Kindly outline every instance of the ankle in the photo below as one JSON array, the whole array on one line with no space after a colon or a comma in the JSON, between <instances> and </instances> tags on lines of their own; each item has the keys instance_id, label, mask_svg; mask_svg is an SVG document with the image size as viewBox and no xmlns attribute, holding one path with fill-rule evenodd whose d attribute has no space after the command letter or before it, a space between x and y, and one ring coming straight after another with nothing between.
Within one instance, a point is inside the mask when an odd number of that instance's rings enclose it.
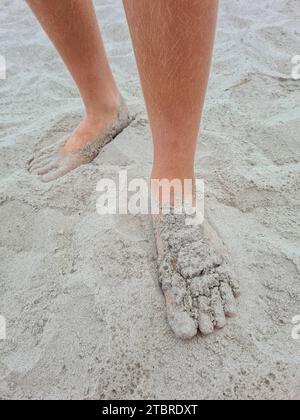
<instances>
[{"instance_id":1,"label":"ankle","mask_svg":"<svg viewBox=\"0 0 300 420\"><path fill-rule=\"evenodd\" d=\"M165 168L159 167L161 168L156 168L154 167L151 174L151 180L159 180L166 179L170 181L176 180L180 180L183 184L185 180L195 180L195 173L193 168L189 169L185 167L186 168Z\"/></svg>"},{"instance_id":2,"label":"ankle","mask_svg":"<svg viewBox=\"0 0 300 420\"><path fill-rule=\"evenodd\" d=\"M121 96L119 92L113 92L102 97L100 101L97 101L86 106L86 119L91 122L95 121L99 121L99 117L102 119L110 119L116 116L120 106L121 102Z\"/></svg>"},{"instance_id":3,"label":"ankle","mask_svg":"<svg viewBox=\"0 0 300 420\"><path fill-rule=\"evenodd\" d=\"M170 170L158 171L154 169L151 175L151 187L152 195L162 205L169 203L175 206L187 200L186 204L190 203L191 205L195 204L195 177L193 169L189 171L181 170Z\"/></svg>"}]
</instances>

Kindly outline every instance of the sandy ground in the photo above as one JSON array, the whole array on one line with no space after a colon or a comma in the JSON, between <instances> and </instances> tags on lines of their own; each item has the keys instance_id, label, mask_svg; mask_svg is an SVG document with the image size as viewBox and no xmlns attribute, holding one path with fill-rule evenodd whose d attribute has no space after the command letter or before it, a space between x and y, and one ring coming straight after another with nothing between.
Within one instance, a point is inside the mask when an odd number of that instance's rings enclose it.
<instances>
[{"instance_id":1,"label":"sandy ground","mask_svg":"<svg viewBox=\"0 0 300 420\"><path fill-rule=\"evenodd\" d=\"M179 398L202 399L300 399L300 342L292 339L292 318L300 313L300 141L300 82L291 79L291 57L300 53L300 8L298 0L222 0L212 76L197 157L198 170L207 183L206 207L234 259L242 290L239 306L240 316L225 329L207 338L199 337L187 343L176 339L170 331L165 318L163 298L156 279L155 249L149 217L98 216L95 209L97 197L96 184L102 177L115 177L120 169L127 169L133 177L149 176L152 156L149 128L123 10L119 0L96 0L96 7L115 75L136 120L93 163L77 170L57 182L45 185L27 172L26 165L34 150L49 144L72 129L81 116L81 104L75 87L58 57L24 3L19 0L0 0L0 53L7 59L7 80L0 80L0 313L7 318L7 341L0 341L0 397L4 399L71 399Z\"/></svg>"}]
</instances>

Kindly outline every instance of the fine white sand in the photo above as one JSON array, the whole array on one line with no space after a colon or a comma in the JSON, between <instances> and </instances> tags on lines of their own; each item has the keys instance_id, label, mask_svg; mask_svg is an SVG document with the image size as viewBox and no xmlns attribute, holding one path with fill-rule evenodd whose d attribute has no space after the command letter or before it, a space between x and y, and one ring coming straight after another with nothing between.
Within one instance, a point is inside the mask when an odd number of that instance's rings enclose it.
<instances>
[{"instance_id":1,"label":"fine white sand","mask_svg":"<svg viewBox=\"0 0 300 420\"><path fill-rule=\"evenodd\" d=\"M205 178L207 211L220 233L234 260L242 291L239 306L240 315L226 329L206 338L198 337L188 343L176 339L167 325L162 294L157 283L154 242L149 218L144 216L99 216L96 212L96 184L103 177L116 177L119 169L127 169L132 177L149 177L152 155L149 128L121 0L96 0L97 12L117 81L136 119L94 162L51 184L43 184L27 172L27 163L34 151L57 140L74 128L82 112L81 103L74 85L59 58L25 4L19 0L0 0L0 52L7 60L7 80L0 80L0 312L7 320L7 341L0 341L0 398L101 399L149 398L232 399L300 399L300 341L292 339L292 318L300 313L300 120L300 81L292 80L292 56L300 53L300 8L298 0L222 0L212 74L197 157L200 176Z\"/></svg>"}]
</instances>

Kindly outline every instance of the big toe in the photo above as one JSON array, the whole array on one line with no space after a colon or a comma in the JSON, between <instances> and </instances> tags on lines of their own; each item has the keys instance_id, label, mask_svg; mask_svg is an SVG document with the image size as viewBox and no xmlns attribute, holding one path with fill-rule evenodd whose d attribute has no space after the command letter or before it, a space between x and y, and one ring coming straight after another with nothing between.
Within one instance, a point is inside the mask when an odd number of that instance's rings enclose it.
<instances>
[{"instance_id":1,"label":"big toe","mask_svg":"<svg viewBox=\"0 0 300 420\"><path fill-rule=\"evenodd\" d=\"M172 311L168 311L168 321L172 329L176 336L182 339L187 340L193 338L197 333L197 326L195 321L189 316L187 312L176 312Z\"/></svg>"}]
</instances>

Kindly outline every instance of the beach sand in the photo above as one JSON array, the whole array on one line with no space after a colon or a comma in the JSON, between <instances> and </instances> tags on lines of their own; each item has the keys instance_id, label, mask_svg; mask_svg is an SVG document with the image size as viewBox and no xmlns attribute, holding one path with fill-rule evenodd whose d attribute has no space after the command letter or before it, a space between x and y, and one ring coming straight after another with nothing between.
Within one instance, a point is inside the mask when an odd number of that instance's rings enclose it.
<instances>
[{"instance_id":1,"label":"beach sand","mask_svg":"<svg viewBox=\"0 0 300 420\"><path fill-rule=\"evenodd\" d=\"M199 336L188 343L176 338L167 324L162 293L157 282L155 250L150 218L146 216L99 216L96 211L97 182L103 178L117 178L119 169L127 169L131 177L148 177L151 169L152 151L149 127L122 5L120 0L95 0L96 8L114 73L135 120L95 161L50 184L44 184L27 172L27 164L33 152L69 133L80 119L82 106L76 89L61 61L24 2L0 0L0 54L6 57L8 78L0 82L0 313L7 321L7 340L0 342L0 399L300 399L300 341L292 339L293 317L300 314L300 88L300 81L293 80L291 58L300 52L300 8L298 0L228 0L221 2L214 61L197 155L197 168L206 185L206 210L218 229L234 261L242 292L239 302L239 317L230 321L227 328L205 338Z\"/></svg>"}]
</instances>

